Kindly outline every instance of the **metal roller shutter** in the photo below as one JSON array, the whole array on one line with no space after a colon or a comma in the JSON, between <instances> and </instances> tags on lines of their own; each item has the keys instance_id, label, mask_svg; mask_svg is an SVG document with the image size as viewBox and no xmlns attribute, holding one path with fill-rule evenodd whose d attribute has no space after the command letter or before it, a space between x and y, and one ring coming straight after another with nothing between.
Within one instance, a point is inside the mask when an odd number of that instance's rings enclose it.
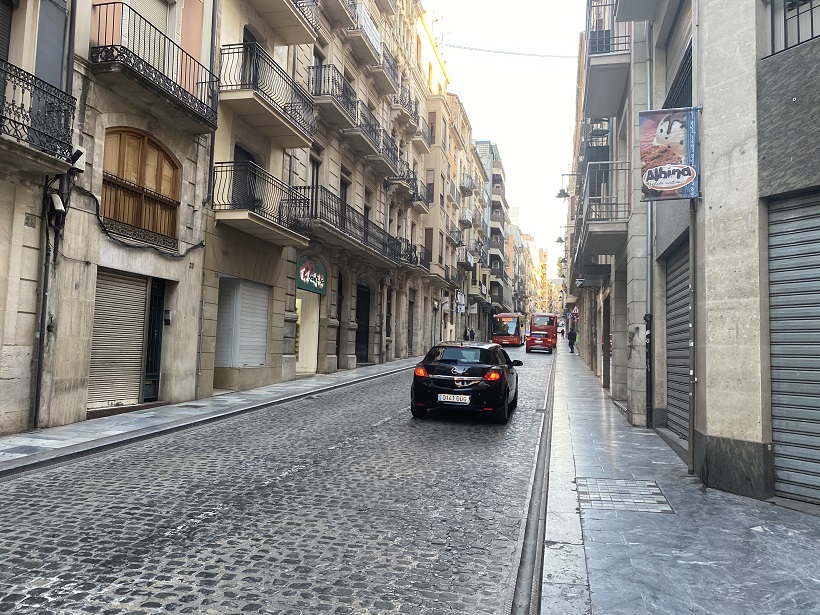
<instances>
[{"instance_id":1,"label":"metal roller shutter","mask_svg":"<svg viewBox=\"0 0 820 615\"><path fill-rule=\"evenodd\" d=\"M667 422L668 428L684 439L688 440L689 426L689 373L690 369L689 348L690 299L689 282L689 253L688 246L667 259L666 289L667 401Z\"/></svg>"},{"instance_id":2,"label":"metal roller shutter","mask_svg":"<svg viewBox=\"0 0 820 615\"><path fill-rule=\"evenodd\" d=\"M270 286L263 285L242 280L239 293L240 300L239 321L239 343L237 353L237 366L262 366L266 365L267 343L268 313Z\"/></svg>"},{"instance_id":3,"label":"metal roller shutter","mask_svg":"<svg viewBox=\"0 0 820 615\"><path fill-rule=\"evenodd\" d=\"M769 208L769 291L770 303L772 419L776 495L820 504L820 194L772 203Z\"/></svg>"},{"instance_id":4,"label":"metal roller shutter","mask_svg":"<svg viewBox=\"0 0 820 615\"><path fill-rule=\"evenodd\" d=\"M97 408L118 405L131 405L139 403L142 388L143 362L145 351L145 330L147 287L147 278L130 276L99 269L98 274L94 312L88 394L88 408Z\"/></svg>"}]
</instances>

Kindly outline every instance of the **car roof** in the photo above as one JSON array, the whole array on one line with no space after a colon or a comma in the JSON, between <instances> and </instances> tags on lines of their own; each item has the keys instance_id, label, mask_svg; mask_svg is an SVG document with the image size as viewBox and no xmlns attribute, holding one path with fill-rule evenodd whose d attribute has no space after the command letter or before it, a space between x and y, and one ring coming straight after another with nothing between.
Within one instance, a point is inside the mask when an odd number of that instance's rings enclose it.
<instances>
[{"instance_id":1,"label":"car roof","mask_svg":"<svg viewBox=\"0 0 820 615\"><path fill-rule=\"evenodd\" d=\"M431 347L461 347L465 348L488 349L498 346L498 344L489 342L459 341L442 341Z\"/></svg>"}]
</instances>

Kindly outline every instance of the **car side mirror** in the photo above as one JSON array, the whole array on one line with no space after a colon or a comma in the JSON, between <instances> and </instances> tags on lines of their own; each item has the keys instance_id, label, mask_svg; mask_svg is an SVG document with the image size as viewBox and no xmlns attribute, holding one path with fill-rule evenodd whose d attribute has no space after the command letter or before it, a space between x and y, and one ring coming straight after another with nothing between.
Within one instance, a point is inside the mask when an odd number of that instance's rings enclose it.
<instances>
[{"instance_id":1,"label":"car side mirror","mask_svg":"<svg viewBox=\"0 0 820 615\"><path fill-rule=\"evenodd\" d=\"M519 366L523 366L523 361L519 360L513 360L512 362L512 366L515 367Z\"/></svg>"}]
</instances>

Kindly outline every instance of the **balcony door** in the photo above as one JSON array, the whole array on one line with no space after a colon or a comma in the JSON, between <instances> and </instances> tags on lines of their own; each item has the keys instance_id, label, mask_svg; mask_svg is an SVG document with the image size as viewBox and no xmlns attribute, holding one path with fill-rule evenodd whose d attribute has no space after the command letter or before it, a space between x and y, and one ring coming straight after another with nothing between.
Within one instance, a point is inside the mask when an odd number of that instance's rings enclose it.
<instances>
[{"instance_id":1,"label":"balcony door","mask_svg":"<svg viewBox=\"0 0 820 615\"><path fill-rule=\"evenodd\" d=\"M256 192L256 177L254 172L255 158L251 153L236 144L234 150L234 177L232 187L232 202L235 208L241 209L254 210L261 204Z\"/></svg>"},{"instance_id":2,"label":"balcony door","mask_svg":"<svg viewBox=\"0 0 820 615\"><path fill-rule=\"evenodd\" d=\"M253 88L257 86L259 79L259 65L258 42L251 32L245 28L243 33L242 81L242 87Z\"/></svg>"}]
</instances>

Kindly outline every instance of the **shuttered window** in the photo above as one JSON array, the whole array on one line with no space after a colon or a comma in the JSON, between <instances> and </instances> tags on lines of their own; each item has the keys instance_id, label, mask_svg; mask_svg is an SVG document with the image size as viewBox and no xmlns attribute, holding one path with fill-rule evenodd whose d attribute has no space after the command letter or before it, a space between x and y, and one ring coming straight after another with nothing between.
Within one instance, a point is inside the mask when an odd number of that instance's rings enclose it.
<instances>
[{"instance_id":1,"label":"shuttered window","mask_svg":"<svg viewBox=\"0 0 820 615\"><path fill-rule=\"evenodd\" d=\"M99 408L117 405L131 405L139 403L142 386L143 360L145 353L145 333L147 282L146 278L126 275L101 269L98 273L94 312L88 392L88 408Z\"/></svg>"},{"instance_id":2,"label":"shuttered window","mask_svg":"<svg viewBox=\"0 0 820 615\"><path fill-rule=\"evenodd\" d=\"M8 57L10 42L13 5L9 0L0 0L0 60L8 61Z\"/></svg>"},{"instance_id":3,"label":"shuttered window","mask_svg":"<svg viewBox=\"0 0 820 615\"><path fill-rule=\"evenodd\" d=\"M144 134L130 130L114 129L106 133L104 160L103 198L101 204L101 215L106 218L170 238L177 238L177 214L179 205L180 171L172 157L155 141Z\"/></svg>"}]
</instances>

